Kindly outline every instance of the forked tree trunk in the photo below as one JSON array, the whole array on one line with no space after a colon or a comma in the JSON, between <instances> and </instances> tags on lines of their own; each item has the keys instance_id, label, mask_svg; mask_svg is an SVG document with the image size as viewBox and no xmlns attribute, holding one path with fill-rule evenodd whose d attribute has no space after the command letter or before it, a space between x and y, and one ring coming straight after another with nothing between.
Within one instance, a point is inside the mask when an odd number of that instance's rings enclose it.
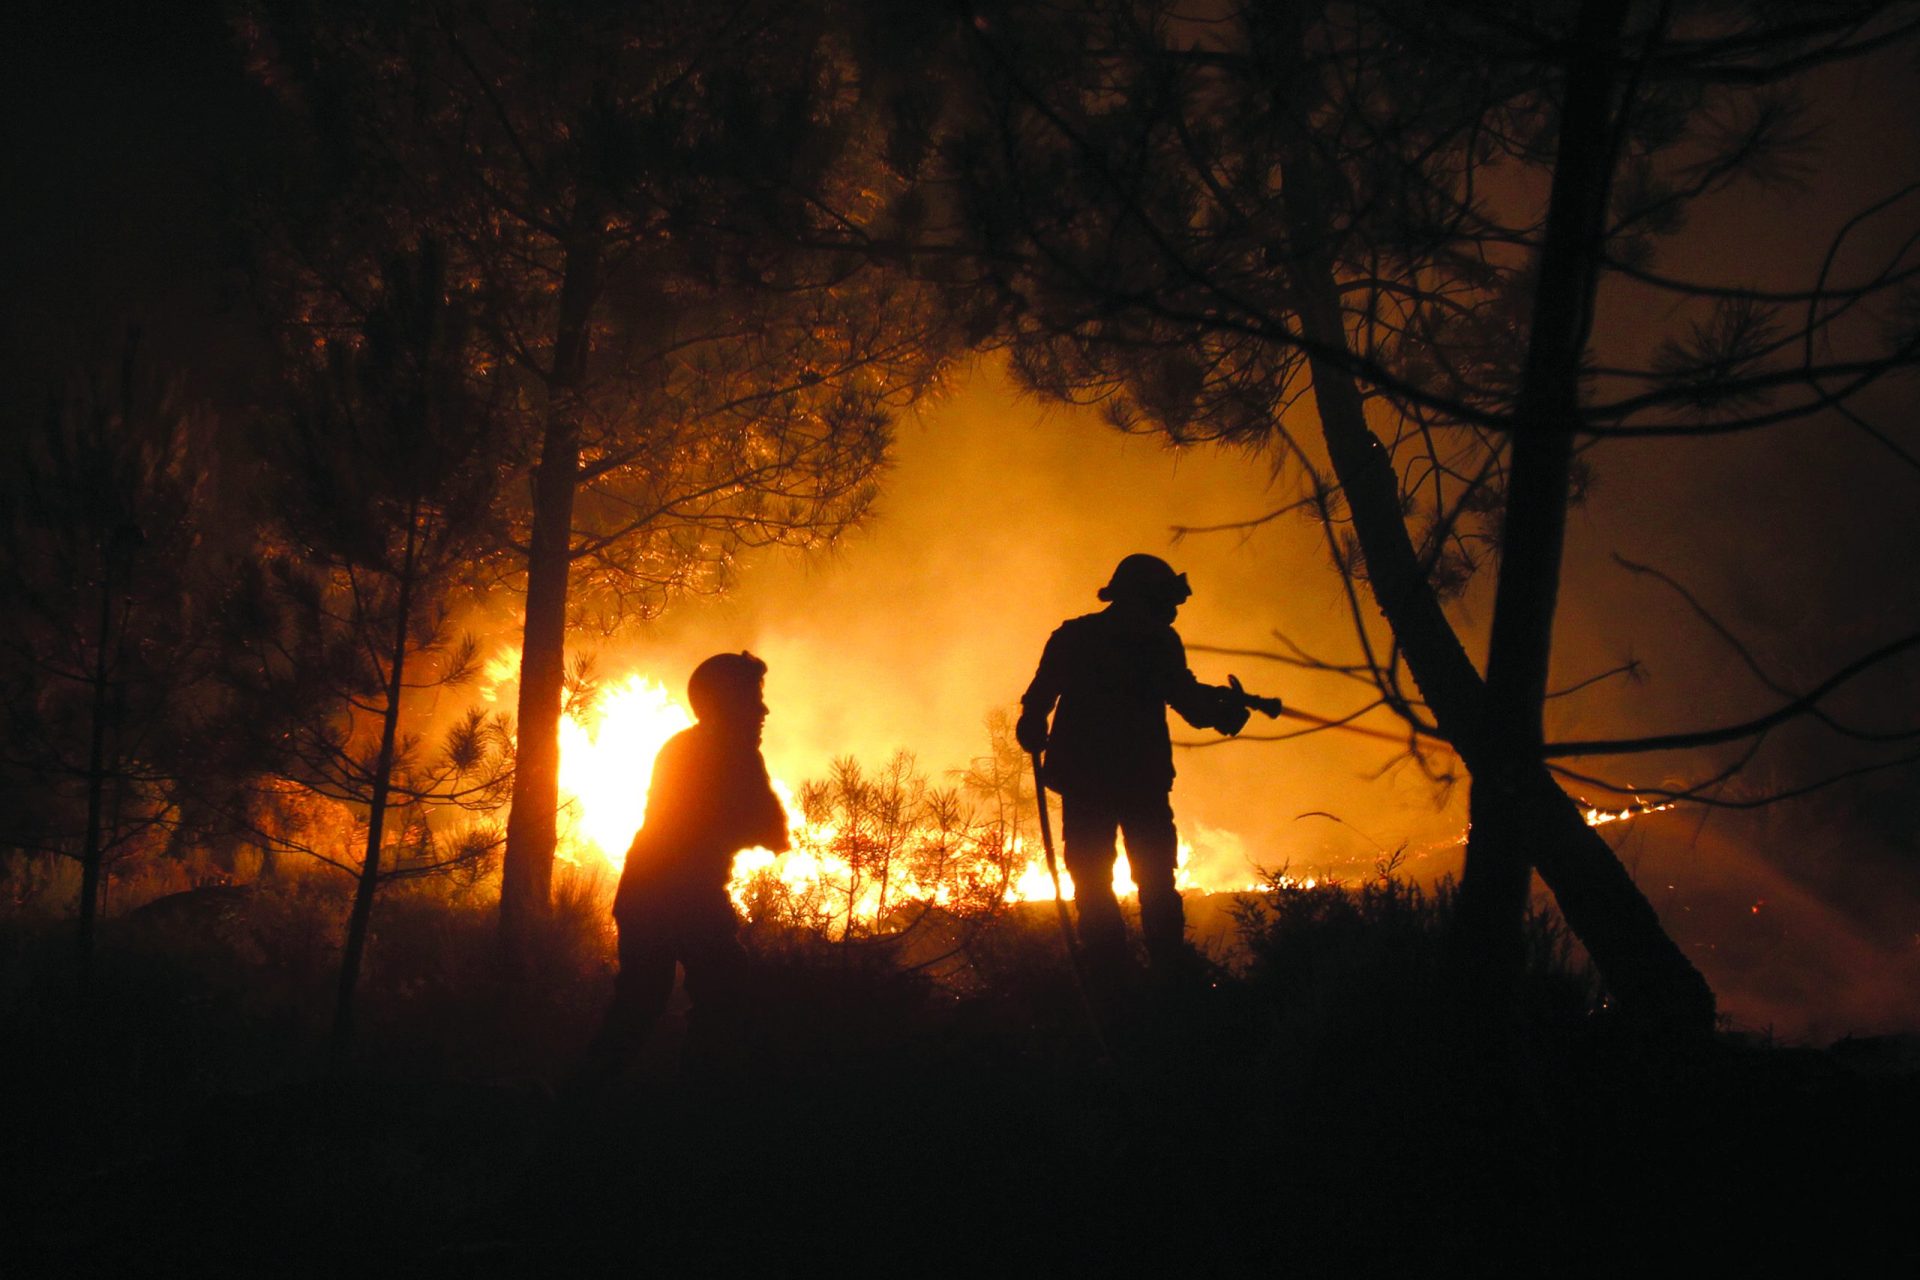
<instances>
[{"instance_id":1,"label":"forked tree trunk","mask_svg":"<svg viewBox=\"0 0 1920 1280\"><path fill-rule=\"evenodd\" d=\"M1353 519L1371 590L1399 644L1424 700L1474 778L1476 818L1502 828L1520 869L1520 896L1511 894L1513 859L1502 864L1507 892L1484 893L1478 901L1491 904L1485 921L1462 920L1464 949L1488 947L1487 930L1504 940L1519 937L1530 860L1535 864L1622 1010L1652 1025L1683 1034L1705 1033L1714 1023L1712 990L1660 925L1659 918L1610 849L1548 772L1537 751L1521 761L1493 744L1513 726L1496 726L1488 690L1449 623L1405 528L1398 481L1389 454L1367 424L1359 388L1342 356L1348 346L1331 257L1324 249L1328 209L1312 148L1303 137L1285 159L1285 207L1299 313L1324 440ZM1481 790L1486 775L1505 769L1498 791ZM1510 585L1503 574L1502 591L1531 589L1517 571ZM1521 727L1522 740L1537 741L1538 731ZM1558 546L1550 560L1557 583Z\"/></svg>"}]
</instances>

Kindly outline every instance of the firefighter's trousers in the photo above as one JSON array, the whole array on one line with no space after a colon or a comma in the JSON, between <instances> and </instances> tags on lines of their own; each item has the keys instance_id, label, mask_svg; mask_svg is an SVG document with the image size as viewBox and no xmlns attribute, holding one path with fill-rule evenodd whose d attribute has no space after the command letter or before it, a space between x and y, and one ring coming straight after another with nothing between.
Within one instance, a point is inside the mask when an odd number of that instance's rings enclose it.
<instances>
[{"instance_id":1,"label":"firefighter's trousers","mask_svg":"<svg viewBox=\"0 0 1920 1280\"><path fill-rule=\"evenodd\" d=\"M725 1038L740 1015L746 988L746 956L737 939L738 920L723 888L640 894L640 900L616 913L620 967L611 1004L593 1052L624 1057L638 1051L669 1004L677 962L684 966L686 991L693 1005L689 1017L689 1035Z\"/></svg>"},{"instance_id":2,"label":"firefighter's trousers","mask_svg":"<svg viewBox=\"0 0 1920 1280\"><path fill-rule=\"evenodd\" d=\"M1111 880L1117 856L1115 832L1124 836L1132 877L1139 887L1142 933L1150 961L1157 967L1177 964L1184 950L1185 923L1182 902L1175 885L1177 839L1169 800L1165 793L1117 798L1104 795L1062 794L1062 820L1065 862L1074 882L1079 933L1092 968L1110 973L1125 963L1125 926Z\"/></svg>"}]
</instances>

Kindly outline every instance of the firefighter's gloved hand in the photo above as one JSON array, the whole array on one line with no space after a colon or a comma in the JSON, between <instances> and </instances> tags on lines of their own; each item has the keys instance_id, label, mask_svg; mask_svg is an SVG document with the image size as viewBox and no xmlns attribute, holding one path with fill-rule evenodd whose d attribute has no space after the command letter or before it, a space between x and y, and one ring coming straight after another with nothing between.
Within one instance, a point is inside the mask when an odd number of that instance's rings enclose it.
<instances>
[{"instance_id":1,"label":"firefighter's gloved hand","mask_svg":"<svg viewBox=\"0 0 1920 1280\"><path fill-rule=\"evenodd\" d=\"M1204 703L1205 724L1195 719L1196 727L1210 728L1229 736L1237 735L1247 722L1251 713L1242 690L1219 686L1205 686L1207 696Z\"/></svg>"},{"instance_id":2,"label":"firefighter's gloved hand","mask_svg":"<svg viewBox=\"0 0 1920 1280\"><path fill-rule=\"evenodd\" d=\"M1023 750L1029 754L1036 755L1044 751L1048 738L1048 720L1045 713L1028 711L1022 714L1016 724L1016 739Z\"/></svg>"}]
</instances>

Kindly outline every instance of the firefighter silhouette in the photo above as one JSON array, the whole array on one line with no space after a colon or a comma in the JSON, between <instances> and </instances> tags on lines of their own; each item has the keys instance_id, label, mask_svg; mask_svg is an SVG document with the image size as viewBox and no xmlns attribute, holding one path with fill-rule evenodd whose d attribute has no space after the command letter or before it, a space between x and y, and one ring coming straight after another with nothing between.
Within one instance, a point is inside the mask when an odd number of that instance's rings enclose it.
<instances>
[{"instance_id":1,"label":"firefighter silhouette","mask_svg":"<svg viewBox=\"0 0 1920 1280\"><path fill-rule=\"evenodd\" d=\"M1111 883L1116 856L1115 831L1123 833L1134 880L1139 887L1142 934L1153 969L1168 972L1186 961L1184 908L1175 885L1177 840L1169 798L1174 772L1166 712L1169 706L1195 727L1236 735L1250 716L1240 691L1200 683L1187 667L1184 647L1171 623L1191 591L1186 578L1157 556L1137 554L1124 557L1098 595L1107 609L1068 620L1051 634L1023 702L1016 732L1021 747L1040 758L1043 783L1061 796L1064 859L1074 882L1078 930L1091 971L1109 979L1125 964L1125 926Z\"/></svg>"},{"instance_id":2,"label":"firefighter silhouette","mask_svg":"<svg viewBox=\"0 0 1920 1280\"><path fill-rule=\"evenodd\" d=\"M726 888L734 855L743 848L762 847L778 852L789 848L785 813L772 789L760 748L767 707L762 694L766 664L748 652L716 654L700 663L689 678L688 699L698 723L667 741L655 760L644 821L628 852L613 910L618 932L619 971L614 996L592 1054L607 1061L623 1061L643 1044L671 996L676 961L684 967L686 991L693 1003L689 1034L724 1041L739 1029L748 1001L744 954L737 939L738 920Z\"/></svg>"}]
</instances>

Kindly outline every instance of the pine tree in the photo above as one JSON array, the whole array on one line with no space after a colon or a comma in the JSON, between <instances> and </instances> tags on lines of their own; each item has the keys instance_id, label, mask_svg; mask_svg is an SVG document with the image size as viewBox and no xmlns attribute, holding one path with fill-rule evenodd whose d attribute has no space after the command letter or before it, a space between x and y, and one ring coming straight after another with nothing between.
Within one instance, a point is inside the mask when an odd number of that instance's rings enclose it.
<instances>
[{"instance_id":1,"label":"pine tree","mask_svg":"<svg viewBox=\"0 0 1920 1280\"><path fill-rule=\"evenodd\" d=\"M364 841L359 851L304 848L354 876L355 890L343 945L333 1040L335 1069L344 1066L352 1037L354 1000L378 888L390 879L440 873L490 857L498 848L499 832L483 818L504 800L513 762L511 726L475 707L458 716L430 750L427 735L437 691L458 687L476 673L476 644L450 634L448 614L499 535L495 507L503 476L494 387L472 370L469 300L447 276L445 257L432 241L389 264L361 321L288 353L284 413L272 428L271 474L276 485L266 560L247 610L265 620L246 679L254 702L286 709L262 726L281 735L287 780L365 813Z\"/></svg>"},{"instance_id":2,"label":"pine tree","mask_svg":"<svg viewBox=\"0 0 1920 1280\"><path fill-rule=\"evenodd\" d=\"M129 332L117 365L83 365L47 400L44 415L7 432L10 456L0 470L0 610L9 619L0 651L0 705L5 716L5 847L51 852L77 860L82 871L77 914L78 969L83 982L91 968L102 895L116 861L163 846L179 821L182 793L192 785L212 714L202 683L215 654L212 618L224 575L223 540L209 528L211 420L184 400L174 379L141 357L137 332Z\"/></svg>"},{"instance_id":3,"label":"pine tree","mask_svg":"<svg viewBox=\"0 0 1920 1280\"><path fill-rule=\"evenodd\" d=\"M894 184L878 156L883 140L824 4L508 6L481 9L337 8L311 21L264 11L252 34L257 61L284 91L317 176L279 206L319 212L275 227L310 291L351 294L371 244L428 228L448 247L450 273L472 284L482 359L516 385L512 455L523 481L508 496L513 577L526 591L518 702L519 760L505 862L501 915L509 940L547 909L556 836L558 733L571 633L651 615L685 592L720 589L740 552L765 544L812 547L831 539L867 510L896 409L931 380L943 351L917 294L838 240L829 211L883 204Z\"/></svg>"}]
</instances>

